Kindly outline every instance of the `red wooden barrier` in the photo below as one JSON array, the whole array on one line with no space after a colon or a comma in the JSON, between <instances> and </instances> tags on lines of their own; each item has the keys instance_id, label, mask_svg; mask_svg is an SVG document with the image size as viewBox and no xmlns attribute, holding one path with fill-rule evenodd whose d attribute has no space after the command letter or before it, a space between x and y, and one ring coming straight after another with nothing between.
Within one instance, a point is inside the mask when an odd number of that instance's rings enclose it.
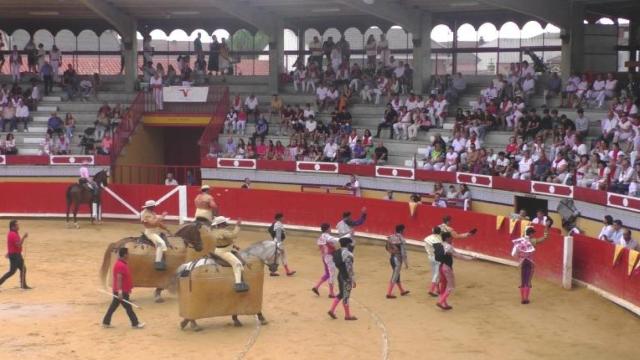
<instances>
[{"instance_id":1,"label":"red wooden barrier","mask_svg":"<svg viewBox=\"0 0 640 360\"><path fill-rule=\"evenodd\" d=\"M367 207L369 216L365 224L357 228L356 232L384 235L391 233L395 225L402 223L407 225L407 238L420 240L430 233L432 227L440 223L443 215L451 215L453 219L452 226L461 233L475 227L479 232L472 238L456 241L456 247L503 259L513 260L510 255L512 240L521 234L520 224L516 225L510 234L509 218L497 226L496 216L463 211L455 209L442 209L419 204L414 217L410 216L408 203L356 197L346 195L217 188L212 192L220 208L221 213L234 219L240 218L247 221L270 223L275 212L284 212L287 224L318 228L322 222L328 222L335 226L342 212L348 210L357 215L363 206ZM575 235L573 260L574 277L640 306L640 274L629 276L627 272L628 251L624 251L619 264L613 266L613 245L580 235ZM0 191L4 197L0 205L0 215L62 214L65 210L64 192L69 184L61 183L38 184L0 183ZM146 200L167 197L157 210L174 216L178 214L179 202L177 193L166 197L175 187L159 185L124 185L116 184L108 187L138 211ZM562 273L563 243L561 234L554 229L549 240L538 247L535 259L538 275L560 284ZM103 213L136 216L132 211L109 195L103 196ZM199 191L197 186L187 188L187 207L189 216L194 213L192 200ZM85 206L83 213L89 212Z\"/></svg>"}]
</instances>

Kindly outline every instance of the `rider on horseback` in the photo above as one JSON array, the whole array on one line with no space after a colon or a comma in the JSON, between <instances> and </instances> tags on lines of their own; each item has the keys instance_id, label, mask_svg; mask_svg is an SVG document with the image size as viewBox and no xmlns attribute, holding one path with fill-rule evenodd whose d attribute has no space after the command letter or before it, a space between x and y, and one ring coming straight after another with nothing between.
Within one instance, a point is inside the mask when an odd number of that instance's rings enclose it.
<instances>
[{"instance_id":1,"label":"rider on horseback","mask_svg":"<svg viewBox=\"0 0 640 360\"><path fill-rule=\"evenodd\" d=\"M201 221L209 223L213 220L213 218L217 213L218 207L213 198L209 193L210 186L205 184L201 188L201 193L196 196L194 201L196 209L195 213L195 217L196 221Z\"/></svg>"},{"instance_id":2,"label":"rider on horseback","mask_svg":"<svg viewBox=\"0 0 640 360\"><path fill-rule=\"evenodd\" d=\"M80 184L85 187L90 191L96 196L98 195L98 187L95 183L93 179L90 175L89 171L86 165L87 163L88 162L84 162L82 166L80 168L80 173L79 184Z\"/></svg>"},{"instance_id":3,"label":"rider on horseback","mask_svg":"<svg viewBox=\"0 0 640 360\"><path fill-rule=\"evenodd\" d=\"M155 244L156 248L155 267L156 270L161 271L166 270L166 265L163 258L164 253L167 249L166 241L160 236L159 228L171 233L163 223L164 217L166 216L166 212L161 215L157 215L154 211L156 204L155 200L147 200L144 205L141 214L141 221L144 227L144 235Z\"/></svg>"},{"instance_id":4,"label":"rider on horseback","mask_svg":"<svg viewBox=\"0 0 640 360\"><path fill-rule=\"evenodd\" d=\"M216 242L216 248L213 253L228 263L232 267L235 279L235 283L234 288L236 292L245 292L249 290L249 286L242 279L243 265L241 259L232 251L240 249L234 244L234 239L237 238L240 228L241 221L238 220L233 230L227 230L229 218L218 216L213 219L211 226L212 228L212 236Z\"/></svg>"}]
</instances>

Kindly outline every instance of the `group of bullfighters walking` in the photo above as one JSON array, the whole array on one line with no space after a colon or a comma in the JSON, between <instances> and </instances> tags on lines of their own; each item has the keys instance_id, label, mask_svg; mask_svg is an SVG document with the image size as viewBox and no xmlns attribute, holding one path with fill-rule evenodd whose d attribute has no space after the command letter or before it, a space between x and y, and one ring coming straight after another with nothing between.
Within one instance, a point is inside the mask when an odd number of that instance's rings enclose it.
<instances>
[{"instance_id":1,"label":"group of bullfighters walking","mask_svg":"<svg viewBox=\"0 0 640 360\"><path fill-rule=\"evenodd\" d=\"M320 226L321 234L317 240L324 269L324 273L311 290L319 296L319 287L328 281L329 297L333 299L328 315L333 319L337 318L335 312L337 305L342 301L346 320L358 320L351 313L349 302L351 290L356 287L354 268L354 255L355 243L353 239L355 227L364 223L366 219L366 208L363 208L360 217L356 220L352 220L350 212L345 212L342 219L337 225L338 237L332 236L330 224L325 223ZM443 310L451 310L448 300L455 287L455 279L453 267L453 257L469 261L475 258L456 251L452 244L452 239L466 239L478 232L475 228L465 233L458 233L451 227L452 217L444 216L442 224L433 228L432 233L424 239L424 246L430 263L432 276L428 294L437 298L436 306ZM529 304L529 299L534 268L533 257L536 245L547 239L549 229L552 223L547 222L543 238L532 238L536 230L532 227L526 227L524 236L513 240L512 256L519 258L521 277L520 291L522 304ZM397 287L401 296L406 296L411 292L404 288L401 281L401 272L403 267L408 268L406 241L404 236L405 224L395 225L394 233L388 236L385 247L389 255L389 260L392 271L386 295L386 299L395 299L394 288ZM334 284L337 279L340 291L335 295Z\"/></svg>"}]
</instances>

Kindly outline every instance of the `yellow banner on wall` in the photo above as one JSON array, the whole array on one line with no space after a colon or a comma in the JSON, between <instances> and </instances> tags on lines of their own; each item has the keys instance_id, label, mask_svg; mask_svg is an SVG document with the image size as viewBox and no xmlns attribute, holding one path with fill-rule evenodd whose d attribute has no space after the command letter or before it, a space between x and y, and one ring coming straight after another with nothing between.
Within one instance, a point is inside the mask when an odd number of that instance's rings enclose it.
<instances>
[{"instance_id":1,"label":"yellow banner on wall","mask_svg":"<svg viewBox=\"0 0 640 360\"><path fill-rule=\"evenodd\" d=\"M517 224L519 220L509 219L509 234L512 234L516 225Z\"/></svg>"},{"instance_id":2,"label":"yellow banner on wall","mask_svg":"<svg viewBox=\"0 0 640 360\"><path fill-rule=\"evenodd\" d=\"M628 261L628 274L630 277L632 273L638 265L638 257L640 254L638 251L634 250L630 250L629 252Z\"/></svg>"},{"instance_id":3,"label":"yellow banner on wall","mask_svg":"<svg viewBox=\"0 0 640 360\"><path fill-rule=\"evenodd\" d=\"M614 250L613 265L614 266L616 266L620 259L622 253L624 249L624 246L618 245L616 245Z\"/></svg>"},{"instance_id":4,"label":"yellow banner on wall","mask_svg":"<svg viewBox=\"0 0 640 360\"><path fill-rule=\"evenodd\" d=\"M496 230L499 230L504 222L505 218L505 216L500 216L499 214L496 218Z\"/></svg>"}]
</instances>

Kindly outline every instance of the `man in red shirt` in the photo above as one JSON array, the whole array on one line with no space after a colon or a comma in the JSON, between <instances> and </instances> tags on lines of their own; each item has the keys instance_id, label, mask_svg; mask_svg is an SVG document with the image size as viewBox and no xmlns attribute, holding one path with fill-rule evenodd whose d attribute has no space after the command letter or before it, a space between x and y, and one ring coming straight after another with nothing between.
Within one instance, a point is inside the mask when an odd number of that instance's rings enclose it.
<instances>
[{"instance_id":1,"label":"man in red shirt","mask_svg":"<svg viewBox=\"0 0 640 360\"><path fill-rule=\"evenodd\" d=\"M110 328L111 319L113 314L119 305L122 305L125 309L134 329L142 329L145 325L144 323L140 323L129 302L129 296L133 287L132 277L127 263L128 255L128 249L123 247L118 250L119 258L113 266L113 300L105 315L102 323L104 328Z\"/></svg>"},{"instance_id":2,"label":"man in red shirt","mask_svg":"<svg viewBox=\"0 0 640 360\"><path fill-rule=\"evenodd\" d=\"M11 220L9 224L9 231L7 237L7 257L10 262L10 268L8 272L0 278L0 285L1 285L18 270L20 270L20 285L23 290L32 289L26 283L26 267L24 264L24 260L22 256L22 245L29 235L26 232L22 238L19 234L19 225L17 220Z\"/></svg>"}]
</instances>

